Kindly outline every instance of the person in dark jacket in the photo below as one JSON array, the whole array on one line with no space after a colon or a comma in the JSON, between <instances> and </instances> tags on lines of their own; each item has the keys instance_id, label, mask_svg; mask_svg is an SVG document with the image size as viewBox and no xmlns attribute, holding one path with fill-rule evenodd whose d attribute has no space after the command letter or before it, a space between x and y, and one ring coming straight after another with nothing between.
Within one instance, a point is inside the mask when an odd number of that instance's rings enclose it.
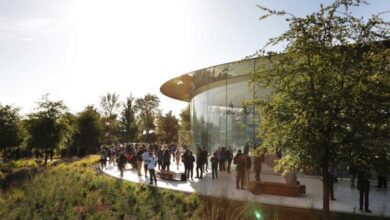
<instances>
[{"instance_id":1,"label":"person in dark jacket","mask_svg":"<svg viewBox=\"0 0 390 220\"><path fill-rule=\"evenodd\" d=\"M225 164L226 154L225 156L226 152L224 147L222 148L220 148L218 157L219 163L219 170L221 171L225 171Z\"/></svg>"},{"instance_id":2,"label":"person in dark jacket","mask_svg":"<svg viewBox=\"0 0 390 220\"><path fill-rule=\"evenodd\" d=\"M196 164L196 177L194 178L203 178L204 166L204 158L203 160L204 155L203 151L200 147L197 149Z\"/></svg>"},{"instance_id":3,"label":"person in dark jacket","mask_svg":"<svg viewBox=\"0 0 390 220\"><path fill-rule=\"evenodd\" d=\"M193 170L194 166L195 158L192 153L192 151L190 151L189 150L188 155L186 159L186 165L187 169L186 176L189 180L190 175L191 177L191 180L193 180ZM190 174L191 172L191 175Z\"/></svg>"},{"instance_id":4,"label":"person in dark jacket","mask_svg":"<svg viewBox=\"0 0 390 220\"><path fill-rule=\"evenodd\" d=\"M247 158L246 160L246 155L241 152L241 150L238 150L238 152L234 158L234 164L236 164L236 188L239 189L244 189L244 183L246 166ZM240 185L241 183L241 187Z\"/></svg>"},{"instance_id":5,"label":"person in dark jacket","mask_svg":"<svg viewBox=\"0 0 390 220\"><path fill-rule=\"evenodd\" d=\"M226 152L226 159L228 164L227 165L227 172L230 173L231 165L233 158L233 153L231 148L229 147L227 151Z\"/></svg>"},{"instance_id":6,"label":"person in dark jacket","mask_svg":"<svg viewBox=\"0 0 390 220\"><path fill-rule=\"evenodd\" d=\"M117 165L120 172L120 176L122 179L123 175L123 174L127 160L127 158L124 152L121 152L119 155L117 162Z\"/></svg>"},{"instance_id":7,"label":"person in dark jacket","mask_svg":"<svg viewBox=\"0 0 390 220\"><path fill-rule=\"evenodd\" d=\"M156 153L158 164L158 168L161 172L162 169L163 157L163 149L162 151L161 146L158 146Z\"/></svg>"},{"instance_id":8,"label":"person in dark jacket","mask_svg":"<svg viewBox=\"0 0 390 220\"><path fill-rule=\"evenodd\" d=\"M212 179L217 178L218 178L218 162L217 155L215 152L211 158L210 158L212 173Z\"/></svg>"},{"instance_id":9,"label":"person in dark jacket","mask_svg":"<svg viewBox=\"0 0 390 220\"><path fill-rule=\"evenodd\" d=\"M170 170L170 164L171 158L171 154L169 150L165 150L163 154L163 170L171 171Z\"/></svg>"},{"instance_id":10,"label":"person in dark jacket","mask_svg":"<svg viewBox=\"0 0 390 220\"><path fill-rule=\"evenodd\" d=\"M101 169L106 168L107 164L107 154L104 148L102 150L101 148L100 156L101 160L100 158L101 164Z\"/></svg>"},{"instance_id":11,"label":"person in dark jacket","mask_svg":"<svg viewBox=\"0 0 390 220\"><path fill-rule=\"evenodd\" d=\"M183 163L184 167L184 171L185 175L187 172L187 168L188 170L187 166L186 161L188 157L188 150L187 150L182 154L181 159L182 164ZM186 177L188 178L187 175Z\"/></svg>"},{"instance_id":12,"label":"person in dark jacket","mask_svg":"<svg viewBox=\"0 0 390 220\"><path fill-rule=\"evenodd\" d=\"M246 158L245 174L245 185L248 185L250 182L250 173L252 165L252 161L250 156L247 154L245 154Z\"/></svg>"},{"instance_id":13,"label":"person in dark jacket","mask_svg":"<svg viewBox=\"0 0 390 220\"><path fill-rule=\"evenodd\" d=\"M261 181L260 179L260 175L262 168L262 163L264 160L264 155L260 155L262 156L255 156L253 161L253 165L255 173L255 180L259 182Z\"/></svg>"},{"instance_id":14,"label":"person in dark jacket","mask_svg":"<svg viewBox=\"0 0 390 220\"><path fill-rule=\"evenodd\" d=\"M357 173L356 169L354 165L351 165L348 170L348 174L351 175L350 182L351 182L350 186L351 188L355 188L355 184L356 174Z\"/></svg>"},{"instance_id":15,"label":"person in dark jacket","mask_svg":"<svg viewBox=\"0 0 390 220\"><path fill-rule=\"evenodd\" d=\"M359 201L359 209L362 213L363 211L363 198L364 200L364 212L370 213L373 211L369 210L369 190L370 188L369 175L370 177L368 169L359 169L357 173L358 177L357 184L357 189L358 189L360 194Z\"/></svg>"}]
</instances>

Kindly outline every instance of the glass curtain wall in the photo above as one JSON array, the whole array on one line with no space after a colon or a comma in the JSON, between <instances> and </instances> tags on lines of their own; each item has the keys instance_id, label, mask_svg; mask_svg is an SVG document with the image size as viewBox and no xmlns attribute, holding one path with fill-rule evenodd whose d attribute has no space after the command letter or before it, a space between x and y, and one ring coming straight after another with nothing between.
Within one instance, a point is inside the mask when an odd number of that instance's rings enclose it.
<instances>
[{"instance_id":1,"label":"glass curtain wall","mask_svg":"<svg viewBox=\"0 0 390 220\"><path fill-rule=\"evenodd\" d=\"M255 59L250 60L221 65L198 71L194 75L194 81L201 84L196 85L198 91L191 101L191 110L193 147L199 145L206 148L210 153L215 151L219 147L231 147L236 150L244 148L245 144L252 146L256 146L259 142L256 137L256 125L254 122L254 111L252 106L243 106L244 100L251 100L256 93L253 89L249 89L247 80L248 76L255 66Z\"/></svg>"}]
</instances>

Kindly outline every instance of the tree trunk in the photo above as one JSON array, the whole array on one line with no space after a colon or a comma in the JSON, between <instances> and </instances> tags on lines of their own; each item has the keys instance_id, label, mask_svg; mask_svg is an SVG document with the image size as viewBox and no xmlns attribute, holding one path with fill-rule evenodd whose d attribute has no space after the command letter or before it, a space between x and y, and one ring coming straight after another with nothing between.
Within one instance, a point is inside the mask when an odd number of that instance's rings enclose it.
<instances>
[{"instance_id":1,"label":"tree trunk","mask_svg":"<svg viewBox=\"0 0 390 220\"><path fill-rule=\"evenodd\" d=\"M328 220L330 219L329 200L329 176L328 171L329 167L328 160L325 158L322 165L322 170L323 188L323 218L324 220Z\"/></svg>"}]
</instances>

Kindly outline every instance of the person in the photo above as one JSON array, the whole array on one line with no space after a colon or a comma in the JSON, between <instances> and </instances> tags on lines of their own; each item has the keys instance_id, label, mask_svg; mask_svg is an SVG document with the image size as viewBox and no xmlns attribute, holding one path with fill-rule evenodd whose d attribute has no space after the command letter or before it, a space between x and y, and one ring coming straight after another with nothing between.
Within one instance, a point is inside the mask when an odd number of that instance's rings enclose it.
<instances>
[{"instance_id":1,"label":"person","mask_svg":"<svg viewBox=\"0 0 390 220\"><path fill-rule=\"evenodd\" d=\"M255 173L255 180L259 182L261 181L260 176L260 175L262 168L262 163L264 159L263 160L264 156L262 155L260 156L255 156L253 161L253 165Z\"/></svg>"},{"instance_id":2,"label":"person","mask_svg":"<svg viewBox=\"0 0 390 220\"><path fill-rule=\"evenodd\" d=\"M179 166L181 157L181 153L180 152L179 147L176 148L175 156L177 168L177 170L179 170Z\"/></svg>"},{"instance_id":3,"label":"person","mask_svg":"<svg viewBox=\"0 0 390 220\"><path fill-rule=\"evenodd\" d=\"M205 147L203 147L202 152L203 169L204 171L202 172L208 172L208 159L207 159L209 155L208 152Z\"/></svg>"},{"instance_id":4,"label":"person","mask_svg":"<svg viewBox=\"0 0 390 220\"><path fill-rule=\"evenodd\" d=\"M227 166L227 172L230 173L231 165L231 163L233 159L233 153L231 148L229 147L227 151L226 152L226 158L228 163Z\"/></svg>"},{"instance_id":5,"label":"person","mask_svg":"<svg viewBox=\"0 0 390 220\"><path fill-rule=\"evenodd\" d=\"M383 161L385 161L385 159L384 158L380 158L379 163L376 170L377 172L378 182L376 188L382 189L386 189L387 187L387 177L389 168L388 167L389 165Z\"/></svg>"},{"instance_id":6,"label":"person","mask_svg":"<svg viewBox=\"0 0 390 220\"><path fill-rule=\"evenodd\" d=\"M153 179L155 184L156 186L157 184L157 180L155 172L155 168L157 163L157 160L155 156L154 156L152 152L149 152L148 162L147 160L147 162L149 171L150 179L150 184L153 184Z\"/></svg>"},{"instance_id":7,"label":"person","mask_svg":"<svg viewBox=\"0 0 390 220\"><path fill-rule=\"evenodd\" d=\"M142 160L144 164L144 174L146 178L147 176L148 166L148 162L147 162L149 159L149 151L145 148L147 147L143 146Z\"/></svg>"},{"instance_id":8,"label":"person","mask_svg":"<svg viewBox=\"0 0 390 220\"><path fill-rule=\"evenodd\" d=\"M385 189L387 188L387 174L380 171L378 171L378 186L377 184L376 188Z\"/></svg>"},{"instance_id":9,"label":"person","mask_svg":"<svg viewBox=\"0 0 390 220\"><path fill-rule=\"evenodd\" d=\"M161 172L162 169L163 159L163 149L162 151L161 146L159 146L156 152L157 159L158 163L158 168Z\"/></svg>"},{"instance_id":10,"label":"person","mask_svg":"<svg viewBox=\"0 0 390 220\"><path fill-rule=\"evenodd\" d=\"M336 174L334 165L333 163L330 167L330 171L328 173L328 177L329 191L329 195L331 200L335 200L334 193L334 185L336 181L337 183L336 179L337 181Z\"/></svg>"},{"instance_id":11,"label":"person","mask_svg":"<svg viewBox=\"0 0 390 220\"><path fill-rule=\"evenodd\" d=\"M171 171L170 170L170 166L171 154L169 150L165 150L163 154L163 170Z\"/></svg>"},{"instance_id":12,"label":"person","mask_svg":"<svg viewBox=\"0 0 390 220\"><path fill-rule=\"evenodd\" d=\"M220 148L219 151L218 159L219 161L219 170L221 171L225 171L225 148L223 147L224 148Z\"/></svg>"},{"instance_id":13,"label":"person","mask_svg":"<svg viewBox=\"0 0 390 220\"><path fill-rule=\"evenodd\" d=\"M192 153L192 151L190 151L189 150L188 155L186 159L186 162L187 170L186 177L189 179L190 176L192 181L193 179L193 170L194 166L195 158ZM190 174L191 172L191 176Z\"/></svg>"},{"instance_id":14,"label":"person","mask_svg":"<svg viewBox=\"0 0 390 220\"><path fill-rule=\"evenodd\" d=\"M116 155L115 146L113 143L110 149L111 154L110 155L110 162L112 166L115 166L116 160L115 162L116 158Z\"/></svg>"},{"instance_id":15,"label":"person","mask_svg":"<svg viewBox=\"0 0 390 220\"><path fill-rule=\"evenodd\" d=\"M369 210L369 191L370 187L369 176L369 171L366 169L361 168L357 173L358 177L357 184L357 189L358 189L360 194L359 199L359 209L362 213L363 211L363 198L364 200L364 212L370 213L373 211Z\"/></svg>"},{"instance_id":16,"label":"person","mask_svg":"<svg viewBox=\"0 0 390 220\"><path fill-rule=\"evenodd\" d=\"M177 148L178 147L174 144L171 144L170 148L169 148L170 150L171 156L172 154L173 162L175 162L175 155Z\"/></svg>"},{"instance_id":17,"label":"person","mask_svg":"<svg viewBox=\"0 0 390 220\"><path fill-rule=\"evenodd\" d=\"M248 185L250 182L250 173L252 165L252 162L251 157L247 154L245 154L246 158L245 176L246 177L245 180L245 185Z\"/></svg>"},{"instance_id":18,"label":"person","mask_svg":"<svg viewBox=\"0 0 390 220\"><path fill-rule=\"evenodd\" d=\"M250 149L249 143L246 143L244 147L244 154L248 155L250 150L249 147Z\"/></svg>"},{"instance_id":19,"label":"person","mask_svg":"<svg viewBox=\"0 0 390 220\"><path fill-rule=\"evenodd\" d=\"M196 177L194 178L201 178L202 180L203 176L204 168L203 155L204 155L203 151L199 146L196 159Z\"/></svg>"},{"instance_id":20,"label":"person","mask_svg":"<svg viewBox=\"0 0 390 220\"><path fill-rule=\"evenodd\" d=\"M241 150L238 150L238 152L234 158L234 164L236 164L236 188L239 189L244 189L244 183L246 164L246 160L247 162L246 155L244 154L242 154Z\"/></svg>"},{"instance_id":21,"label":"person","mask_svg":"<svg viewBox=\"0 0 390 220\"><path fill-rule=\"evenodd\" d=\"M187 173L188 168L187 166L187 162L189 155L189 150L187 149L183 154L181 157L181 160L184 165L184 173L186 174L186 178L188 178Z\"/></svg>"},{"instance_id":22,"label":"person","mask_svg":"<svg viewBox=\"0 0 390 220\"><path fill-rule=\"evenodd\" d=\"M125 167L127 159L127 158L124 152L121 152L119 155L117 162L117 165L120 172L120 177L123 178L123 174Z\"/></svg>"},{"instance_id":23,"label":"person","mask_svg":"<svg viewBox=\"0 0 390 220\"><path fill-rule=\"evenodd\" d=\"M142 163L143 159L142 157L143 151L142 149L138 149L136 156L137 158L137 170L138 176L142 176L141 172L142 168Z\"/></svg>"},{"instance_id":24,"label":"person","mask_svg":"<svg viewBox=\"0 0 390 220\"><path fill-rule=\"evenodd\" d=\"M212 157L210 158L212 173L212 179L217 178L218 178L218 164L217 153L214 153Z\"/></svg>"},{"instance_id":25,"label":"person","mask_svg":"<svg viewBox=\"0 0 390 220\"><path fill-rule=\"evenodd\" d=\"M356 169L354 165L351 165L348 170L349 175L351 175L350 182L351 180L351 184L350 186L352 189L355 188L356 171Z\"/></svg>"},{"instance_id":26,"label":"person","mask_svg":"<svg viewBox=\"0 0 390 220\"><path fill-rule=\"evenodd\" d=\"M131 165L131 169L133 170L136 169L137 165L136 163L137 163L135 155L134 157L134 152L132 152L130 151L127 156L127 162Z\"/></svg>"},{"instance_id":27,"label":"person","mask_svg":"<svg viewBox=\"0 0 390 220\"><path fill-rule=\"evenodd\" d=\"M102 171L105 167L106 169L107 161L107 156L106 152L104 148L102 148L101 151L100 155L101 167Z\"/></svg>"}]
</instances>

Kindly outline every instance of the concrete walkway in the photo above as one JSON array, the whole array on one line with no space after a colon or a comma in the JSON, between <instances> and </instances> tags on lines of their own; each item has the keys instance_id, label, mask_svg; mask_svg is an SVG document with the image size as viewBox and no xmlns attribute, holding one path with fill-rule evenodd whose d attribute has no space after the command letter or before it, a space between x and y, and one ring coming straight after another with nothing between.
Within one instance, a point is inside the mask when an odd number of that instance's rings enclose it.
<instances>
[{"instance_id":1,"label":"concrete walkway","mask_svg":"<svg viewBox=\"0 0 390 220\"><path fill-rule=\"evenodd\" d=\"M254 195L246 190L237 190L235 186L235 171L230 174L226 172L218 172L218 179L213 180L211 176L211 170L201 179L196 179L185 182L177 181L172 182L157 179L157 187L190 193L194 192L201 195L212 196L244 201L252 201L267 204L312 209L322 209L322 181L317 177L306 176L299 178L300 183L306 185L306 195L299 197L286 197L263 194L259 195ZM362 214L359 210L359 193L357 189L351 189L349 179L343 179L336 183L334 187L336 201L330 201L330 209L333 211L349 213L354 213ZM373 212L367 215L390 217L390 190L385 191L376 189L374 186L377 182L371 182L371 188L369 197L370 203L370 208ZM139 177L135 170L130 170L130 165L127 164L123 179L131 182L149 184L149 178ZM263 171L261 177L262 181L285 182L282 177L273 173L272 169L263 164ZM103 170L107 174L120 179L120 174L116 166L108 166L108 168ZM171 164L170 171L184 172L184 167L180 165L179 170L176 170L176 165ZM254 180L254 173L252 173L251 180ZM194 168L194 177L197 174Z\"/></svg>"}]
</instances>

